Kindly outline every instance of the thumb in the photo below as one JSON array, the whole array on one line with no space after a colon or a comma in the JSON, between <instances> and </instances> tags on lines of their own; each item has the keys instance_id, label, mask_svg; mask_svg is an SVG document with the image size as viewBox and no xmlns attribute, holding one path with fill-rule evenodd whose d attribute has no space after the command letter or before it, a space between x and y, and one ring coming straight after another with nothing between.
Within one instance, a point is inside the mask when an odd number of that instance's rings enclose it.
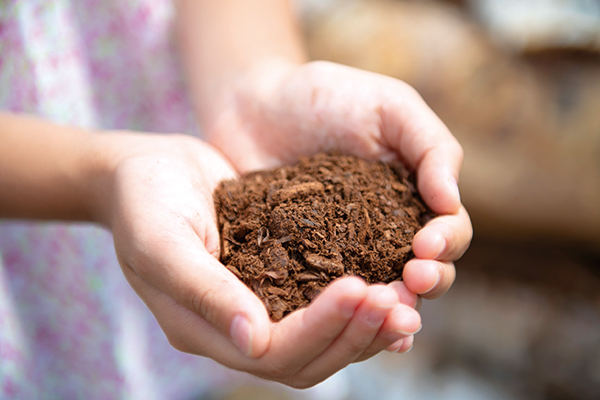
<instances>
[{"instance_id":1,"label":"thumb","mask_svg":"<svg viewBox=\"0 0 600 400\"><path fill-rule=\"evenodd\" d=\"M264 305L253 292L212 255L206 249L201 241L178 237L177 240L169 240L169 245L153 246L153 250L141 252L142 256L133 263L124 263L145 281L166 294L180 304L197 313L231 341L246 356L256 358L264 354L269 346L271 323Z\"/></svg>"},{"instance_id":2,"label":"thumb","mask_svg":"<svg viewBox=\"0 0 600 400\"><path fill-rule=\"evenodd\" d=\"M211 255L205 251L198 259L198 276L195 283L190 282L190 286L182 292L189 293L188 299L183 299L199 314L222 333L229 336L230 340L247 356L253 358L260 357L268 348L270 337L270 327L271 323L264 305L252 291L234 275Z\"/></svg>"},{"instance_id":3,"label":"thumb","mask_svg":"<svg viewBox=\"0 0 600 400\"><path fill-rule=\"evenodd\" d=\"M463 150L459 143L442 121L415 90L406 84L396 81L395 87L397 91L388 91L383 108L383 134L387 141L397 151L403 161L416 170L418 181L419 192L425 201L433 211L439 214L457 214L461 206L461 201L457 183L463 160Z\"/></svg>"}]
</instances>

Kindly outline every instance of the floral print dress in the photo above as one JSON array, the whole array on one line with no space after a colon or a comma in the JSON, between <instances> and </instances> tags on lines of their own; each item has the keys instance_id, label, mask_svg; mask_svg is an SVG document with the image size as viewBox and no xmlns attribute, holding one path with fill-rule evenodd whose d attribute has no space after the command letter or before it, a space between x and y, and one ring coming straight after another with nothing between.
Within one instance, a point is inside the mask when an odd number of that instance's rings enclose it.
<instances>
[{"instance_id":1,"label":"floral print dress","mask_svg":"<svg viewBox=\"0 0 600 400\"><path fill-rule=\"evenodd\" d=\"M0 399L182 399L201 398L213 387L239 376L210 360L181 353L171 348L152 315L126 282L117 263L110 231L87 224L41 223L0 220ZM174 4L166 0L4 0L0 4L0 111L33 114L55 122L90 128L196 133L193 115L184 90L172 39Z\"/></svg>"}]
</instances>

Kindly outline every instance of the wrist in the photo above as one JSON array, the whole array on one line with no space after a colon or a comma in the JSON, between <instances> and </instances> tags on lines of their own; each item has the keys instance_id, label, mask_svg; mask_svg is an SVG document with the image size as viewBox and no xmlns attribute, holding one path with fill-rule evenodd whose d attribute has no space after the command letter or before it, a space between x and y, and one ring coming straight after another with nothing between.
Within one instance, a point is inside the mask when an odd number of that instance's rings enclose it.
<instances>
[{"instance_id":1,"label":"wrist","mask_svg":"<svg viewBox=\"0 0 600 400\"><path fill-rule=\"evenodd\" d=\"M302 64L295 62L283 57L266 57L253 63L231 75L223 78L210 91L202 92L197 92L196 100L197 104L197 117L204 132L209 140L217 124L223 119L230 119L232 116L265 111L264 105L270 103L277 88L289 73Z\"/></svg>"},{"instance_id":2,"label":"wrist","mask_svg":"<svg viewBox=\"0 0 600 400\"><path fill-rule=\"evenodd\" d=\"M92 221L90 204L93 197L89 187L91 182L87 173L88 158L87 153L90 132L81 128L59 125L30 116L15 114L1 114L0 125L3 129L0 139L0 211L0 217L26 219Z\"/></svg>"},{"instance_id":3,"label":"wrist","mask_svg":"<svg viewBox=\"0 0 600 400\"><path fill-rule=\"evenodd\" d=\"M118 195L117 190L118 171L121 165L129 159L143 154L145 150L145 134L121 131L108 131L106 132L94 132L87 135L80 158L80 166L82 183L88 218L90 222L98 223L110 229L113 224L113 212L115 208L115 200Z\"/></svg>"},{"instance_id":4,"label":"wrist","mask_svg":"<svg viewBox=\"0 0 600 400\"><path fill-rule=\"evenodd\" d=\"M110 229L110 216L109 214L114 173L117 163L114 152L110 145L110 138L106 137L111 134L93 132L86 135L82 144L82 150L79 155L78 164L80 186L87 221L101 224Z\"/></svg>"}]
</instances>

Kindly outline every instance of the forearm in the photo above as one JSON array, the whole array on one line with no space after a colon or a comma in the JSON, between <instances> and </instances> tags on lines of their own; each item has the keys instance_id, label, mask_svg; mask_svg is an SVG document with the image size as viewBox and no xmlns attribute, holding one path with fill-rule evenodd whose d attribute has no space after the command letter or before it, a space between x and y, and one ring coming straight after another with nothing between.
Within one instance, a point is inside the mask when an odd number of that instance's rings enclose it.
<instances>
[{"instance_id":1,"label":"forearm","mask_svg":"<svg viewBox=\"0 0 600 400\"><path fill-rule=\"evenodd\" d=\"M80 129L56 125L33 118L0 113L0 218L54 219L73 220L88 220L92 218L90 208L92 198L88 176L90 161L89 156L86 152L89 133Z\"/></svg>"},{"instance_id":2,"label":"forearm","mask_svg":"<svg viewBox=\"0 0 600 400\"><path fill-rule=\"evenodd\" d=\"M300 30L289 0L181 0L178 9L178 24L180 51L187 74L188 83L199 114L204 119L210 119L214 112L214 108L223 92L228 90L238 76L253 66L269 60L279 60L297 63L306 61L307 57L302 41Z\"/></svg>"}]
</instances>

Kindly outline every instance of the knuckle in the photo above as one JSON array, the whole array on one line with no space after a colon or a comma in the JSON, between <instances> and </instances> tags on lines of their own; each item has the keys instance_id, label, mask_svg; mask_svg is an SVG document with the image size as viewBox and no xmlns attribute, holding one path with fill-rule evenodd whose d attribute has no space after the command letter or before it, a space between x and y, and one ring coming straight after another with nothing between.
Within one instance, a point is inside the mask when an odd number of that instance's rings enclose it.
<instances>
[{"instance_id":1,"label":"knuckle","mask_svg":"<svg viewBox=\"0 0 600 400\"><path fill-rule=\"evenodd\" d=\"M189 288L189 295L187 296L189 303L189 308L204 317L208 321L212 323L215 319L217 315L216 300L218 292L214 287L210 287L199 293L193 285Z\"/></svg>"},{"instance_id":2,"label":"knuckle","mask_svg":"<svg viewBox=\"0 0 600 400\"><path fill-rule=\"evenodd\" d=\"M359 355L363 353L369 346L371 342L365 339L353 338L353 340L348 341L344 346L344 350L343 350L345 354L350 354Z\"/></svg>"}]
</instances>

